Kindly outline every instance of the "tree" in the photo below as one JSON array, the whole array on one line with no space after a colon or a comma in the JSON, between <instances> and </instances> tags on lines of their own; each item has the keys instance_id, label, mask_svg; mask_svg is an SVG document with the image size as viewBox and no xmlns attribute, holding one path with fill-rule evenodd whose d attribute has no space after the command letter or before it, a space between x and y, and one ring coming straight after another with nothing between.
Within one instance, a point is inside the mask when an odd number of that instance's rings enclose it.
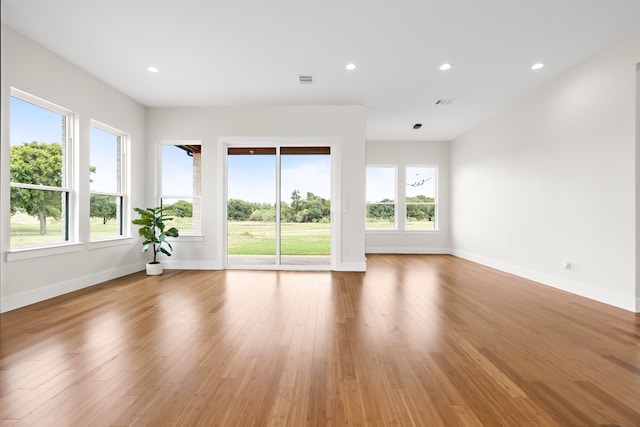
<instances>
[{"instance_id":1,"label":"tree","mask_svg":"<svg viewBox=\"0 0 640 427\"><path fill-rule=\"evenodd\" d=\"M291 195L292 202L291 205L292 210L293 208L294 214L297 213L301 210L302 206L302 199L300 194L298 190L294 189Z\"/></svg>"},{"instance_id":2,"label":"tree","mask_svg":"<svg viewBox=\"0 0 640 427\"><path fill-rule=\"evenodd\" d=\"M172 214L180 218L191 217L193 216L193 208L192 203L183 200L179 200L171 206L171 210Z\"/></svg>"},{"instance_id":3,"label":"tree","mask_svg":"<svg viewBox=\"0 0 640 427\"><path fill-rule=\"evenodd\" d=\"M113 219L117 217L117 205L115 201L113 196L101 195L95 194L90 195L90 216L96 218L103 218L103 224L107 224L106 223L108 219Z\"/></svg>"},{"instance_id":4,"label":"tree","mask_svg":"<svg viewBox=\"0 0 640 427\"><path fill-rule=\"evenodd\" d=\"M367 213L369 217L387 220L391 220L394 219L395 211L395 205L393 200L385 198L379 202L367 204Z\"/></svg>"},{"instance_id":5,"label":"tree","mask_svg":"<svg viewBox=\"0 0 640 427\"><path fill-rule=\"evenodd\" d=\"M305 207L300 213L304 213L304 215L300 217L300 222L319 222L324 216L324 206L323 199L315 196L313 197L308 197ZM309 192L308 195L313 195Z\"/></svg>"},{"instance_id":6,"label":"tree","mask_svg":"<svg viewBox=\"0 0 640 427\"><path fill-rule=\"evenodd\" d=\"M40 143L34 142L10 146L10 180L14 183L30 184L57 187L62 187L62 145L58 143ZM63 192L58 191L17 188L11 188L11 212L14 213L18 210L24 210L30 215L37 217L40 223L40 235L47 234L46 225L46 217L61 218Z\"/></svg>"},{"instance_id":7,"label":"tree","mask_svg":"<svg viewBox=\"0 0 640 427\"><path fill-rule=\"evenodd\" d=\"M408 197L407 200L407 218L409 218L421 221L425 220L432 221L435 213L434 200L433 198L422 195L416 195L418 196ZM420 203L418 204L411 204L413 203Z\"/></svg>"},{"instance_id":8,"label":"tree","mask_svg":"<svg viewBox=\"0 0 640 427\"><path fill-rule=\"evenodd\" d=\"M282 202L280 206L280 211L281 221L284 222L294 222L295 218L295 213L293 209L288 205L284 202ZM275 220L275 216L274 214L274 218Z\"/></svg>"},{"instance_id":9,"label":"tree","mask_svg":"<svg viewBox=\"0 0 640 427\"><path fill-rule=\"evenodd\" d=\"M245 221L249 220L250 216L254 209L252 208L251 204L243 200L237 199L230 199L227 204L228 220L233 221Z\"/></svg>"}]
</instances>

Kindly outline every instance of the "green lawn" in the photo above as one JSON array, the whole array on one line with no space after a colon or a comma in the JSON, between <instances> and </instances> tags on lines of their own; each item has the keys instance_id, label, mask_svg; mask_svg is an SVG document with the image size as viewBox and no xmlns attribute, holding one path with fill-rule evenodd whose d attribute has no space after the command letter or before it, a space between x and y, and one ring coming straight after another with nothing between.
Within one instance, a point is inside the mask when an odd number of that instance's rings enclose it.
<instances>
[{"instance_id":1,"label":"green lawn","mask_svg":"<svg viewBox=\"0 0 640 427\"><path fill-rule=\"evenodd\" d=\"M11 222L10 242L10 246L13 247L37 245L61 243L65 240L62 234L62 228L60 223L47 225L47 234L43 235L39 234L39 224L31 224L15 223Z\"/></svg>"},{"instance_id":2,"label":"green lawn","mask_svg":"<svg viewBox=\"0 0 640 427\"><path fill-rule=\"evenodd\" d=\"M330 255L330 223L282 223L281 251L282 255ZM228 253L236 255L275 255L275 222L228 222ZM24 215L13 215L11 219L11 247L49 244L63 242L61 222L52 219L48 219L46 235L39 235L39 223L35 218ZM102 219L92 218L90 224L90 239L94 240L117 236L118 231L115 219L103 224ZM176 226L183 234L192 231L191 218L177 218L168 226ZM406 225L407 230L422 230L434 228L434 222L408 221ZM394 225L391 221L375 221L367 220L366 229L393 229ZM135 235L138 231L134 228L131 232Z\"/></svg>"},{"instance_id":3,"label":"green lawn","mask_svg":"<svg viewBox=\"0 0 640 427\"><path fill-rule=\"evenodd\" d=\"M283 223L281 234L281 255L330 255L330 223ZM274 255L276 246L275 223L255 222L228 222L228 253L234 255Z\"/></svg>"},{"instance_id":4,"label":"green lawn","mask_svg":"<svg viewBox=\"0 0 640 427\"><path fill-rule=\"evenodd\" d=\"M281 254L286 255L330 255L330 223L283 223L282 227L281 240ZM228 222L228 244L229 254L244 255L275 255L275 223L255 222ZM11 247L15 247L50 244L63 242L62 229L62 224L58 221L48 218L47 223L47 235L39 235L39 223L35 218L25 215L14 215L11 219ZM103 225L102 219L92 218L90 222L90 239L94 240L117 236L118 231L116 221L112 220ZM176 226L183 233L191 231L191 218L177 218L169 226ZM136 236L137 230L135 226L131 231Z\"/></svg>"},{"instance_id":5,"label":"green lawn","mask_svg":"<svg viewBox=\"0 0 640 427\"><path fill-rule=\"evenodd\" d=\"M62 234L62 225L60 221L51 218L47 218L47 234L43 235L38 234L40 230L38 220L34 217L22 214L11 216L10 227L10 243L11 247L15 247L39 245L51 244L64 242L64 237ZM102 219L91 218L90 225L90 239L94 240L111 237L116 237L119 231L115 220L108 221L104 225Z\"/></svg>"}]
</instances>

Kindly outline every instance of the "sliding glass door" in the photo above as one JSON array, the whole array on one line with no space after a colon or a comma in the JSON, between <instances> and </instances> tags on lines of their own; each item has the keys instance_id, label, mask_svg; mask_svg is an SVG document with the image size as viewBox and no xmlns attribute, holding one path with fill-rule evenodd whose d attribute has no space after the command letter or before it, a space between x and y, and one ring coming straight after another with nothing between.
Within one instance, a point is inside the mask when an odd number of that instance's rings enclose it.
<instances>
[{"instance_id":1,"label":"sliding glass door","mask_svg":"<svg viewBox=\"0 0 640 427\"><path fill-rule=\"evenodd\" d=\"M288 265L330 264L331 222L330 181L331 161L329 147L282 147L280 151L280 186L281 190L280 205L280 243L281 263Z\"/></svg>"},{"instance_id":2,"label":"sliding glass door","mask_svg":"<svg viewBox=\"0 0 640 427\"><path fill-rule=\"evenodd\" d=\"M228 265L275 265L277 260L276 195L276 148L229 148L227 159L227 241Z\"/></svg>"},{"instance_id":3,"label":"sliding glass door","mask_svg":"<svg viewBox=\"0 0 640 427\"><path fill-rule=\"evenodd\" d=\"M329 147L227 147L227 263L229 267L244 267L329 265L331 252L331 160Z\"/></svg>"}]
</instances>

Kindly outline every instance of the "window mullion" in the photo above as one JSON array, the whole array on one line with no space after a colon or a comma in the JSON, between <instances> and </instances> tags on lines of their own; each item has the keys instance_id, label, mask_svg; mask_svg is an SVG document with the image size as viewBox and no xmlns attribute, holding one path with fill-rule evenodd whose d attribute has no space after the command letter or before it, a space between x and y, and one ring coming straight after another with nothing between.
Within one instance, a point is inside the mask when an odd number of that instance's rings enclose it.
<instances>
[{"instance_id":1,"label":"window mullion","mask_svg":"<svg viewBox=\"0 0 640 427\"><path fill-rule=\"evenodd\" d=\"M99 195L117 197L123 197L126 195L123 193L114 193L106 192L94 191L89 192L93 195Z\"/></svg>"},{"instance_id":2,"label":"window mullion","mask_svg":"<svg viewBox=\"0 0 640 427\"><path fill-rule=\"evenodd\" d=\"M31 184L15 183L11 182L9 187L16 188L20 188L38 190L56 191L63 192L70 192L72 188L66 187L60 187L50 186L35 184Z\"/></svg>"}]
</instances>

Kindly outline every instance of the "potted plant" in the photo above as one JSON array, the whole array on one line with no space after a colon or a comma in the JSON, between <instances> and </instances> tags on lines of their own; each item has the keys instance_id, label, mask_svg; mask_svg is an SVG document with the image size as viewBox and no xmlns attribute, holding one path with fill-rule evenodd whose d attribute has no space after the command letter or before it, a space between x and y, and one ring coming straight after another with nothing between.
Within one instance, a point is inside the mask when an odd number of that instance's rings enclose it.
<instances>
[{"instance_id":1,"label":"potted plant","mask_svg":"<svg viewBox=\"0 0 640 427\"><path fill-rule=\"evenodd\" d=\"M166 239L166 237L179 237L178 228L172 227L165 230L165 222L174 219L164 214L164 208L158 207L145 209L134 208L134 211L140 214L140 218L132 221L133 224L140 225L139 235L145 238L141 252L146 253L151 247L153 251L153 261L146 264L146 269L147 275L158 275L162 274L163 270L162 264L156 259L159 252L171 257L172 246Z\"/></svg>"}]
</instances>

